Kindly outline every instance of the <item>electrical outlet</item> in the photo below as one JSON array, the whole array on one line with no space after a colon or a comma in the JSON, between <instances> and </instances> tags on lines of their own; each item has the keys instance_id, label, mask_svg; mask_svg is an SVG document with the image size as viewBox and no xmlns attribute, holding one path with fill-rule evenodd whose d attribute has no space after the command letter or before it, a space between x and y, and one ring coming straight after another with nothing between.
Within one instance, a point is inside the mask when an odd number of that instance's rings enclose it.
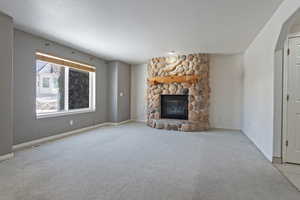
<instances>
[{"instance_id":1,"label":"electrical outlet","mask_svg":"<svg viewBox=\"0 0 300 200\"><path fill-rule=\"evenodd\" d=\"M124 93L122 92L120 92L120 96L123 97L124 95Z\"/></svg>"},{"instance_id":2,"label":"electrical outlet","mask_svg":"<svg viewBox=\"0 0 300 200\"><path fill-rule=\"evenodd\" d=\"M74 123L74 121L73 120L69 120L71 121L69 122L72 127Z\"/></svg>"}]
</instances>

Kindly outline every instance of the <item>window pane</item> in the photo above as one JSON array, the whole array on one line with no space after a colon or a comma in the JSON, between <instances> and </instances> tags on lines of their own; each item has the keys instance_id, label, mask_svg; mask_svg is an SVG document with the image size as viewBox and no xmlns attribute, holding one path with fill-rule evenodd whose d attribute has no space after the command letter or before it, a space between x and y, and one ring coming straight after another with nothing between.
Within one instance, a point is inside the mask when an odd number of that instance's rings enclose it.
<instances>
[{"instance_id":1,"label":"window pane","mask_svg":"<svg viewBox=\"0 0 300 200\"><path fill-rule=\"evenodd\" d=\"M43 80L43 88L49 88L50 86L50 78L48 77L44 77Z\"/></svg>"},{"instance_id":2,"label":"window pane","mask_svg":"<svg viewBox=\"0 0 300 200\"><path fill-rule=\"evenodd\" d=\"M56 112L64 110L64 79L65 69L63 66L42 61L38 60L36 62L36 114L40 114L52 112Z\"/></svg>"},{"instance_id":3,"label":"window pane","mask_svg":"<svg viewBox=\"0 0 300 200\"><path fill-rule=\"evenodd\" d=\"M69 108L70 110L75 109L89 108L89 81L89 72L81 71L69 68Z\"/></svg>"},{"instance_id":4,"label":"window pane","mask_svg":"<svg viewBox=\"0 0 300 200\"><path fill-rule=\"evenodd\" d=\"M53 81L53 87L55 88L59 88L59 79L58 78L54 78Z\"/></svg>"}]
</instances>

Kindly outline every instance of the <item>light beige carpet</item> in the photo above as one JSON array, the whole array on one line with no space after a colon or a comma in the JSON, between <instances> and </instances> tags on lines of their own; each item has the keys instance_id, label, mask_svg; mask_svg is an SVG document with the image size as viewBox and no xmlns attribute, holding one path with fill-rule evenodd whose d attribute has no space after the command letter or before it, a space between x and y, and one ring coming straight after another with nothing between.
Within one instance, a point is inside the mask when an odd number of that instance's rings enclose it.
<instances>
[{"instance_id":1,"label":"light beige carpet","mask_svg":"<svg viewBox=\"0 0 300 200\"><path fill-rule=\"evenodd\" d=\"M104 127L85 133L42 145L36 148L30 149L16 153L16 157L11 160L0 163L0 200L6 200L300 200L300 194L257 150L247 138L239 132L227 131L212 131L201 133L184 133L153 129L137 122L116 127Z\"/></svg>"}]
</instances>

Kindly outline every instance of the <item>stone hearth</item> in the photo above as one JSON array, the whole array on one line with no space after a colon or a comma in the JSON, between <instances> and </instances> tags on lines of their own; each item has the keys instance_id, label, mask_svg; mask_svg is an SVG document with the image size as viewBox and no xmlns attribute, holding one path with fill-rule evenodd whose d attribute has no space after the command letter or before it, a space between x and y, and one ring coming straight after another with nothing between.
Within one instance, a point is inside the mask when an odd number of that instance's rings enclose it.
<instances>
[{"instance_id":1,"label":"stone hearth","mask_svg":"<svg viewBox=\"0 0 300 200\"><path fill-rule=\"evenodd\" d=\"M184 131L201 131L209 129L209 111L208 113L210 92L209 81L209 56L206 54L191 54L189 55L184 55L165 57L155 58L151 59L148 65L148 78L147 101L147 124L153 128L173 130ZM188 95L188 120L172 119L161 119L161 95Z\"/></svg>"}]
</instances>

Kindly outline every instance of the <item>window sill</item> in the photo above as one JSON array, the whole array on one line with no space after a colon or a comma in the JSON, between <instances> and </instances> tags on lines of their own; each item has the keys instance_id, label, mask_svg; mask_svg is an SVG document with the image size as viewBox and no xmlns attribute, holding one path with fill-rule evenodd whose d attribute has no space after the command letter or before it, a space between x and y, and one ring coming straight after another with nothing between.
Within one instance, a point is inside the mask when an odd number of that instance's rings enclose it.
<instances>
[{"instance_id":1,"label":"window sill","mask_svg":"<svg viewBox=\"0 0 300 200\"><path fill-rule=\"evenodd\" d=\"M52 118L56 117L72 115L87 113L95 112L97 110L95 109L78 109L80 110L67 111L51 113L39 114L36 115L36 119Z\"/></svg>"}]
</instances>

